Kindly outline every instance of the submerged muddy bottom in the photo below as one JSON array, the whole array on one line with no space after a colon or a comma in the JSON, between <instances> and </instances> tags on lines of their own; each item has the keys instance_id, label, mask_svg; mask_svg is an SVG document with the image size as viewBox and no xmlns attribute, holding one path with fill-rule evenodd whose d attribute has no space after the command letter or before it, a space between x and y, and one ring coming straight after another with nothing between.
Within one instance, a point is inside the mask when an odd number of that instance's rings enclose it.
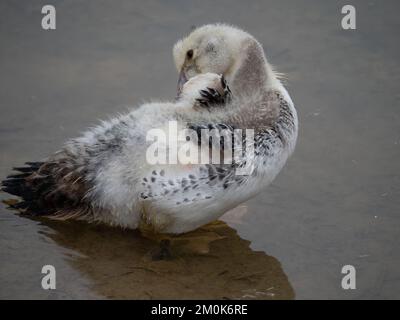
<instances>
[{"instance_id":1,"label":"submerged muddy bottom","mask_svg":"<svg viewBox=\"0 0 400 320\"><path fill-rule=\"evenodd\" d=\"M249 247L249 241L242 240L233 229L222 223L206 226L186 236L193 237L178 243L172 242L171 247L172 257L167 260L154 261L150 254L158 244L145 238L134 232L123 232L100 227L74 226L56 226L57 233L50 237L58 243L76 250L85 256L71 260L71 264L93 281L92 290L108 298L167 299L289 299L295 296L278 260L261 252L254 252ZM207 246L211 246L208 253L203 253Z\"/></svg>"},{"instance_id":2,"label":"submerged muddy bottom","mask_svg":"<svg viewBox=\"0 0 400 320\"><path fill-rule=\"evenodd\" d=\"M185 241L176 244L173 261L151 261L148 254L158 246L156 242L142 237L136 232L75 223L57 223L20 217L0 204L0 298L56 299L99 298L150 298L359 299L400 299L400 74L398 30L400 1L351 1L357 11L357 30L343 30L340 23L344 1L264 1L248 3L233 0L228 7L213 2L152 1L136 5L133 1L119 0L116 4L103 1L53 1L57 11L57 30L45 31L41 28L41 2L2 0L0 26L0 179L4 179L14 166L20 166L27 161L39 161L59 148L66 139L78 136L85 128L151 99L174 100L178 75L172 60L172 45L195 25L219 21L235 24L253 34L263 45L268 59L277 70L286 74L286 85L299 114L300 133L295 153L271 186L233 212L220 218L228 225L208 226L189 247ZM41 289L42 266L50 264L57 269L57 290ZM346 265L354 265L357 275L356 290L343 290L341 270ZM1 201L10 196L0 193ZM203 253L209 242L210 252Z\"/></svg>"},{"instance_id":3,"label":"submerged muddy bottom","mask_svg":"<svg viewBox=\"0 0 400 320\"><path fill-rule=\"evenodd\" d=\"M49 293L48 298L63 297L79 297L79 292L86 298L90 297L122 299L294 299L294 292L278 260L261 252L251 250L249 241L240 238L235 230L222 221L218 221L181 236L170 238L170 257L162 260L154 260L154 253L159 247L159 242L131 230L123 230L102 225L92 225L74 221L69 222L51 221L43 218L33 220L40 235L45 236L41 240L48 245L64 248L60 263L65 264L59 272L56 262L57 288L57 294ZM35 276L21 284L20 297L35 298L42 295L40 291L40 267ZM19 267L32 267L34 251L27 249L32 257L22 256L22 260L27 259L32 262ZM10 292L2 291L1 298L9 297ZM51 264L55 257L49 258L45 262ZM12 273L13 269L9 265L10 269L1 271ZM72 279L77 270L79 279ZM40 254L48 255L48 251Z\"/></svg>"}]
</instances>

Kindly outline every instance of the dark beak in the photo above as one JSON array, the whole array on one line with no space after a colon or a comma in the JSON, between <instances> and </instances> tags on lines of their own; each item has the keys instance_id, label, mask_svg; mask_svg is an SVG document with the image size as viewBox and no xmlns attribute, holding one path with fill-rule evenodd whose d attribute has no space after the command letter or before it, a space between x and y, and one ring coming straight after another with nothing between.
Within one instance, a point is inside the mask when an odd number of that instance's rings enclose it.
<instances>
[{"instance_id":1,"label":"dark beak","mask_svg":"<svg viewBox=\"0 0 400 320\"><path fill-rule=\"evenodd\" d=\"M177 88L177 97L179 97L182 91L183 87L183 86L188 80L185 73L185 68L182 68L180 73L179 76Z\"/></svg>"}]
</instances>

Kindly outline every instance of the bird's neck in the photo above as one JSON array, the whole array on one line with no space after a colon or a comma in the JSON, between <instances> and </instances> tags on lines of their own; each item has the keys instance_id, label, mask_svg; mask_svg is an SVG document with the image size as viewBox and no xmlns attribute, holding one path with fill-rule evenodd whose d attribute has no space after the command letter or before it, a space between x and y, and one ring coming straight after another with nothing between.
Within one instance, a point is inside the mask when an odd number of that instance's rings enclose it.
<instances>
[{"instance_id":1,"label":"bird's neck","mask_svg":"<svg viewBox=\"0 0 400 320\"><path fill-rule=\"evenodd\" d=\"M253 38L248 38L243 41L237 58L227 73L227 77L230 81L231 90L235 93L246 95L250 95L255 92L259 92L264 90L268 91L269 89L273 88L276 83L279 82L272 68L266 59L262 46Z\"/></svg>"}]
</instances>

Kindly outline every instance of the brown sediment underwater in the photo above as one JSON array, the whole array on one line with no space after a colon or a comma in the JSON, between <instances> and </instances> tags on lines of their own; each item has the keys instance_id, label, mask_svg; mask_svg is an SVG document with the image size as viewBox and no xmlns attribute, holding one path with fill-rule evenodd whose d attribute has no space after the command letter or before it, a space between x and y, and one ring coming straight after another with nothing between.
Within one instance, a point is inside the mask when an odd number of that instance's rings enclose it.
<instances>
[{"instance_id":1,"label":"brown sediment underwater","mask_svg":"<svg viewBox=\"0 0 400 320\"><path fill-rule=\"evenodd\" d=\"M108 227L103 225L92 225L75 221L61 222L40 219L51 231L43 233L61 246L72 250L78 254L69 257L67 261L89 281L91 290L104 297L118 299L293 299L295 294L278 260L261 252L253 251L250 247L250 242L239 237L236 231L223 222L218 221L186 234L181 237L174 237L171 241L171 259L154 261L151 253L158 248L158 242L142 236L139 232Z\"/></svg>"}]
</instances>

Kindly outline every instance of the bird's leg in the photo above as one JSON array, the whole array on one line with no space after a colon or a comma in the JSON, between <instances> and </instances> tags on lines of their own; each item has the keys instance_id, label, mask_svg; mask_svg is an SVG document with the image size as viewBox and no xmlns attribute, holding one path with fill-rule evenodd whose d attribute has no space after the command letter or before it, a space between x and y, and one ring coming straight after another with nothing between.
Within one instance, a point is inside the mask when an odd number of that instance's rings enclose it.
<instances>
[{"instance_id":1,"label":"bird's leg","mask_svg":"<svg viewBox=\"0 0 400 320\"><path fill-rule=\"evenodd\" d=\"M201 255L208 254L210 250L210 244L218 240L225 239L224 235L219 233L218 230L221 227L227 226L221 222L215 222L190 232L181 234L155 234L153 240L158 239L159 246L150 252L150 259L154 261L160 261L171 260L176 257L188 254L197 254Z\"/></svg>"},{"instance_id":2,"label":"bird's leg","mask_svg":"<svg viewBox=\"0 0 400 320\"><path fill-rule=\"evenodd\" d=\"M153 261L162 260L167 260L172 258L171 251L171 237L167 234L162 234L154 231L151 225L146 224L142 219L139 228L140 232L142 236L150 240L154 243L155 242L159 244L156 248L152 249L148 252L149 256ZM144 215L147 209L143 208Z\"/></svg>"},{"instance_id":3,"label":"bird's leg","mask_svg":"<svg viewBox=\"0 0 400 320\"><path fill-rule=\"evenodd\" d=\"M222 76L219 90L215 88L208 87L205 89L200 91L199 93L201 97L195 100L199 103L201 107L209 108L212 107L225 105L227 103L231 100L232 93L224 77Z\"/></svg>"},{"instance_id":4,"label":"bird's leg","mask_svg":"<svg viewBox=\"0 0 400 320\"><path fill-rule=\"evenodd\" d=\"M153 252L152 256L152 260L156 261L161 260L166 260L171 259L170 244L170 240L168 239L162 239L159 244L159 247Z\"/></svg>"}]
</instances>

